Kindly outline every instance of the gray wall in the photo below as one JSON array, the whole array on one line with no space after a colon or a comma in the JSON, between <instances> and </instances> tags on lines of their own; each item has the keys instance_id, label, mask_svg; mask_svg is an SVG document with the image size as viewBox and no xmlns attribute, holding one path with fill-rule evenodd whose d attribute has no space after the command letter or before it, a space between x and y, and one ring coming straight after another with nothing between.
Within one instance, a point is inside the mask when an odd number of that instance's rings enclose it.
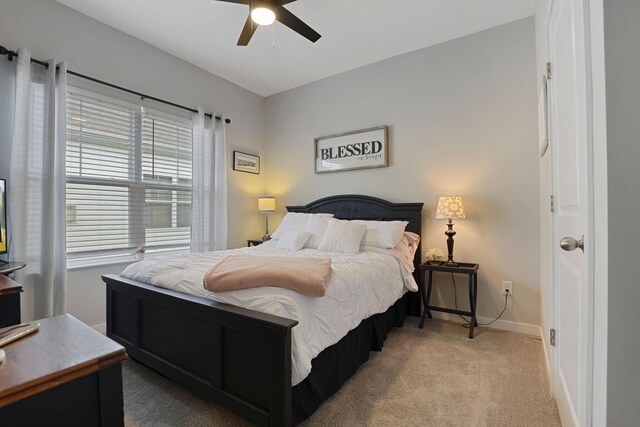
<instances>
[{"instance_id":1,"label":"gray wall","mask_svg":"<svg viewBox=\"0 0 640 427\"><path fill-rule=\"evenodd\" d=\"M480 262L479 315L492 318L500 312L504 301L499 291L501 280L513 280L514 296L503 319L527 324L540 325L539 250L539 203L536 104L537 73L533 17L422 50L402 55L278 94L267 98L267 192L277 198L280 214L286 204L305 203L328 194L363 193L397 202L424 202L424 250L435 246L445 250L445 221L433 219L438 195L462 194L468 218L456 222L455 255L458 260ZM390 125L390 167L319 175L314 174L313 137L372 127ZM435 299L453 305L450 277L438 276L443 283L436 291ZM464 280L460 277L459 305L467 307Z\"/></svg>"},{"instance_id":2,"label":"gray wall","mask_svg":"<svg viewBox=\"0 0 640 427\"><path fill-rule=\"evenodd\" d=\"M10 156L10 145L6 142L11 140L13 131L13 118L15 91L14 88L14 65L0 57L0 178L7 179L9 174ZM5 261L8 259L8 254L0 255L0 260Z\"/></svg>"},{"instance_id":3,"label":"gray wall","mask_svg":"<svg viewBox=\"0 0 640 427\"><path fill-rule=\"evenodd\" d=\"M13 120L13 111L15 94L14 77L15 65L0 57L0 148L0 178L8 178L8 174L10 162L10 152L8 152L10 145L6 142L11 140L12 136Z\"/></svg>"},{"instance_id":4,"label":"gray wall","mask_svg":"<svg viewBox=\"0 0 640 427\"><path fill-rule=\"evenodd\" d=\"M636 225L640 214L640 140L639 104L640 100L640 51L637 44L640 39L640 3L636 0L604 1L605 27L605 50L607 117L609 225L609 284L607 422L611 427L638 425L638 405L640 393L640 370L637 365L640 352L640 336L637 312L640 305L640 283L637 272L637 267L640 256L640 228Z\"/></svg>"},{"instance_id":5,"label":"gray wall","mask_svg":"<svg viewBox=\"0 0 640 427\"><path fill-rule=\"evenodd\" d=\"M265 102L263 98L177 58L51 0L0 0L0 43L9 49L28 48L37 59L55 58L67 61L70 69L185 105L201 107L228 115L233 120L226 133L231 151L238 149L264 156L263 135ZM256 213L256 199L264 190L264 176L236 172L229 170L229 246L234 247L246 244L246 239L263 235L262 218ZM90 325L104 322L105 305L104 298L105 293L99 278L100 274L121 272L124 265L69 271L69 311ZM15 65L2 57L0 61L0 154L0 176L9 176L7 150L11 134L5 124L12 123L13 107L12 95ZM23 307L27 320L31 309L32 291L27 289L23 298ZM94 89L104 92L103 87Z\"/></svg>"}]
</instances>

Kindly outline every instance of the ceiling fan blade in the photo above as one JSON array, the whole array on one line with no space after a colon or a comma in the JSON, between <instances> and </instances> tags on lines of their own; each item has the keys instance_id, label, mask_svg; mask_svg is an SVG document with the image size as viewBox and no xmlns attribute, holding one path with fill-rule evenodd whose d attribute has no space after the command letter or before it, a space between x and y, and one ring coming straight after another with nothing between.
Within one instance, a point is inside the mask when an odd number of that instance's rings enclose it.
<instances>
[{"instance_id":1,"label":"ceiling fan blade","mask_svg":"<svg viewBox=\"0 0 640 427\"><path fill-rule=\"evenodd\" d=\"M246 21L237 43L238 46L247 46L258 26L258 24L254 24L249 14Z\"/></svg>"},{"instance_id":2,"label":"ceiling fan blade","mask_svg":"<svg viewBox=\"0 0 640 427\"><path fill-rule=\"evenodd\" d=\"M288 27L314 43L322 36L288 10L281 6L277 6L276 19Z\"/></svg>"},{"instance_id":3,"label":"ceiling fan blade","mask_svg":"<svg viewBox=\"0 0 640 427\"><path fill-rule=\"evenodd\" d=\"M298 1L296 0L279 0L278 3L279 5L283 5L291 3L295 1Z\"/></svg>"},{"instance_id":4,"label":"ceiling fan blade","mask_svg":"<svg viewBox=\"0 0 640 427\"><path fill-rule=\"evenodd\" d=\"M251 0L216 0L214 1L219 1L233 3L241 4L250 5Z\"/></svg>"}]
</instances>

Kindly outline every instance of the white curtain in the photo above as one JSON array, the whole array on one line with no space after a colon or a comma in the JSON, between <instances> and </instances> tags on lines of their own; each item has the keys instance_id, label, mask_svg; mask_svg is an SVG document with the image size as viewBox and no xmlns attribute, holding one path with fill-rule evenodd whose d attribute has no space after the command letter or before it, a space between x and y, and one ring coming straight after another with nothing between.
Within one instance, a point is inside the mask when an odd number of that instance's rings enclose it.
<instances>
[{"instance_id":1,"label":"white curtain","mask_svg":"<svg viewBox=\"0 0 640 427\"><path fill-rule=\"evenodd\" d=\"M227 249L227 166L226 125L223 117L219 119L205 117L204 110L200 110L192 116L193 129L192 211L191 234L191 252L200 252Z\"/></svg>"},{"instance_id":2,"label":"white curtain","mask_svg":"<svg viewBox=\"0 0 640 427\"><path fill-rule=\"evenodd\" d=\"M65 160L66 138L66 64L50 60L48 68L30 62L31 56L29 51L22 49L18 51L16 78L15 113L11 155L10 177L8 184L10 235L9 253L12 260L27 262L26 268L17 272L17 281L24 286L23 316L27 319L48 317L66 312L66 255L65 232Z\"/></svg>"}]
</instances>

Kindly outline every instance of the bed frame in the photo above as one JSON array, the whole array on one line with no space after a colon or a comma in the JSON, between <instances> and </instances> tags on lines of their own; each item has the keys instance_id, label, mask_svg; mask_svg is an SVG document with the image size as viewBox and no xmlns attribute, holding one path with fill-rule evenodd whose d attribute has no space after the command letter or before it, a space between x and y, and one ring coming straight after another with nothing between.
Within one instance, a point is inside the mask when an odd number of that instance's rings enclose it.
<instances>
[{"instance_id":1,"label":"bed frame","mask_svg":"<svg viewBox=\"0 0 640 427\"><path fill-rule=\"evenodd\" d=\"M291 343L291 329L297 325L296 321L225 304L123 278L117 275L106 275L101 277L107 286L107 336L125 347L130 357L259 426L292 426ZM392 203L376 198L359 195L343 195L323 198L304 206L288 206L288 212L332 213L339 219L389 220L405 220L409 222L406 230L421 234L421 217L422 203ZM420 262L420 249L416 255L416 267ZM410 295L415 298L419 307L418 295Z\"/></svg>"}]
</instances>

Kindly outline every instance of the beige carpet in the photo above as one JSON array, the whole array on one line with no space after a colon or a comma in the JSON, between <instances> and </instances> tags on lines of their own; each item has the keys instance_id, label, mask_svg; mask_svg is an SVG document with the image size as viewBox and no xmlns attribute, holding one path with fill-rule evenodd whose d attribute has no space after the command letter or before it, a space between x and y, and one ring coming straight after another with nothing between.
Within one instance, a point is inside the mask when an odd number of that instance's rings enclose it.
<instances>
[{"instance_id":1,"label":"beige carpet","mask_svg":"<svg viewBox=\"0 0 640 427\"><path fill-rule=\"evenodd\" d=\"M550 397L541 341L535 337L485 328L477 329L475 340L467 339L468 330L457 324L436 320L429 321L423 330L417 329L417 319L409 318L404 327L391 332L381 353L375 353L338 392L323 404L302 426L510 426L561 426L555 401ZM241 426L249 424L231 413L191 394L172 382L132 361L126 361L123 371L126 426Z\"/></svg>"}]
</instances>

